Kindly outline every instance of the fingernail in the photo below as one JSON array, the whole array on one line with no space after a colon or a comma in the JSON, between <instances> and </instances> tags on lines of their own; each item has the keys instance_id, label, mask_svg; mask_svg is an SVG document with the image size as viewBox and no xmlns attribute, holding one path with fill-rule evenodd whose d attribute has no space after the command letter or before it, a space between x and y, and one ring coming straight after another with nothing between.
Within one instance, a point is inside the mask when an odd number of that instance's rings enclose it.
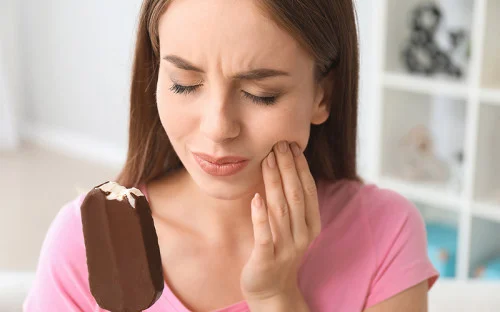
<instances>
[{"instance_id":1,"label":"fingernail","mask_svg":"<svg viewBox=\"0 0 500 312\"><path fill-rule=\"evenodd\" d=\"M275 168L276 166L276 162L274 154L274 152L270 152L270 153L267 158L268 164L270 168Z\"/></svg>"},{"instance_id":2,"label":"fingernail","mask_svg":"<svg viewBox=\"0 0 500 312\"><path fill-rule=\"evenodd\" d=\"M279 142L278 146L278 150L282 153L286 153L288 148L288 143L286 141L282 141L280 142Z\"/></svg>"},{"instance_id":3,"label":"fingernail","mask_svg":"<svg viewBox=\"0 0 500 312\"><path fill-rule=\"evenodd\" d=\"M254 196L254 204L257 209L261 209L262 207L262 200L260 196L260 194L256 193Z\"/></svg>"},{"instance_id":4,"label":"fingernail","mask_svg":"<svg viewBox=\"0 0 500 312\"><path fill-rule=\"evenodd\" d=\"M294 156L296 157L300 156L301 152L299 147L298 147L297 143L294 142L290 144L290 146Z\"/></svg>"}]
</instances>

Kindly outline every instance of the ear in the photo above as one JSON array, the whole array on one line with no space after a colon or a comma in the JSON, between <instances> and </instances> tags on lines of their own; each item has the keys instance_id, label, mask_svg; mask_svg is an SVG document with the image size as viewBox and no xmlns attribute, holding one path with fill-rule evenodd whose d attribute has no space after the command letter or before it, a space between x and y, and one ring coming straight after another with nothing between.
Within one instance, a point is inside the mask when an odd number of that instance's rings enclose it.
<instances>
[{"instance_id":1,"label":"ear","mask_svg":"<svg viewBox=\"0 0 500 312\"><path fill-rule=\"evenodd\" d=\"M317 85L313 107L313 111L311 119L311 124L319 125L325 122L328 118L330 113L331 107L331 102L333 94L333 90L335 79L335 70L331 70L327 76L323 77Z\"/></svg>"}]
</instances>

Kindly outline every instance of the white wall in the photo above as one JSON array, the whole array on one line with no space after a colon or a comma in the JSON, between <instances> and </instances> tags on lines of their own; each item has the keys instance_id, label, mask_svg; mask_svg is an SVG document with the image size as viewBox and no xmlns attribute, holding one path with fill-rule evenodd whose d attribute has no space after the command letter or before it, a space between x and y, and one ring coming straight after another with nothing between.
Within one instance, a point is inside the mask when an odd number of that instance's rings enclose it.
<instances>
[{"instance_id":1,"label":"white wall","mask_svg":"<svg viewBox=\"0 0 500 312\"><path fill-rule=\"evenodd\" d=\"M374 155L373 144L369 139L373 130L373 117L374 108L370 101L373 96L373 80L372 75L374 68L374 56L372 52L373 44L371 40L372 20L372 15L373 1L369 0L355 0L358 17L359 36L360 46L360 75L358 119L358 170L363 178L370 180L373 173L369 171L370 165L370 155Z\"/></svg>"},{"instance_id":2,"label":"white wall","mask_svg":"<svg viewBox=\"0 0 500 312\"><path fill-rule=\"evenodd\" d=\"M18 116L20 97L19 48L18 33L20 20L19 17L19 5L17 1L13 0L4 0L0 2L0 150L7 149L12 149L18 146L18 137L16 129L17 120L14 116Z\"/></svg>"},{"instance_id":3,"label":"white wall","mask_svg":"<svg viewBox=\"0 0 500 312\"><path fill-rule=\"evenodd\" d=\"M76 1L56 0L37 1L31 0L23 6L21 17L22 69L24 85L22 118L25 122L24 134L41 142L78 153L87 158L100 158L101 153L104 161L113 162L123 160L127 144L130 72L137 19L141 0L122 1L116 0L101 1L97 0ZM94 148L88 148L91 143L95 141Z\"/></svg>"}]
</instances>

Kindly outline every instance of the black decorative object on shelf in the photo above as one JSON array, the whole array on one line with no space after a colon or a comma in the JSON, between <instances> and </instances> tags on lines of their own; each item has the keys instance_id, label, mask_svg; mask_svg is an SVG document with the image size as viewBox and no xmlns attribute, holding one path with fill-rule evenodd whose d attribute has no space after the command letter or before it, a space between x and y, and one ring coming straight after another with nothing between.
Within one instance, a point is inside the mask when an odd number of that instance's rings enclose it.
<instances>
[{"instance_id":1,"label":"black decorative object on shelf","mask_svg":"<svg viewBox=\"0 0 500 312\"><path fill-rule=\"evenodd\" d=\"M438 5L434 3L425 3L417 6L412 13L410 22L411 30L410 38L402 52L403 61L408 70L413 73L419 73L427 75L433 75L441 72L456 78L463 78L463 69L453 61L453 54L462 44L466 44L466 34L464 30L447 31L447 37L450 47L447 52L437 41L437 32L442 30L443 13Z\"/></svg>"}]
</instances>

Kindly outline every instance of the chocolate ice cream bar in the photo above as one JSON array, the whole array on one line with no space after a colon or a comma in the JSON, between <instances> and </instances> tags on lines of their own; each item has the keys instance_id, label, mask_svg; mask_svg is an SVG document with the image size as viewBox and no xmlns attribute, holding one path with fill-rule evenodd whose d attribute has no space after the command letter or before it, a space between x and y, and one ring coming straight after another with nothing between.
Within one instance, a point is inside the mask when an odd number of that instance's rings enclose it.
<instances>
[{"instance_id":1,"label":"chocolate ice cream bar","mask_svg":"<svg viewBox=\"0 0 500 312\"><path fill-rule=\"evenodd\" d=\"M86 196L81 207L82 222L89 276L89 282L91 293L101 308L114 312L133 312L145 310L156 302L162 294L164 284L158 240L149 204L145 197L139 189L133 188L128 189L115 182L108 181L93 188Z\"/></svg>"}]
</instances>

